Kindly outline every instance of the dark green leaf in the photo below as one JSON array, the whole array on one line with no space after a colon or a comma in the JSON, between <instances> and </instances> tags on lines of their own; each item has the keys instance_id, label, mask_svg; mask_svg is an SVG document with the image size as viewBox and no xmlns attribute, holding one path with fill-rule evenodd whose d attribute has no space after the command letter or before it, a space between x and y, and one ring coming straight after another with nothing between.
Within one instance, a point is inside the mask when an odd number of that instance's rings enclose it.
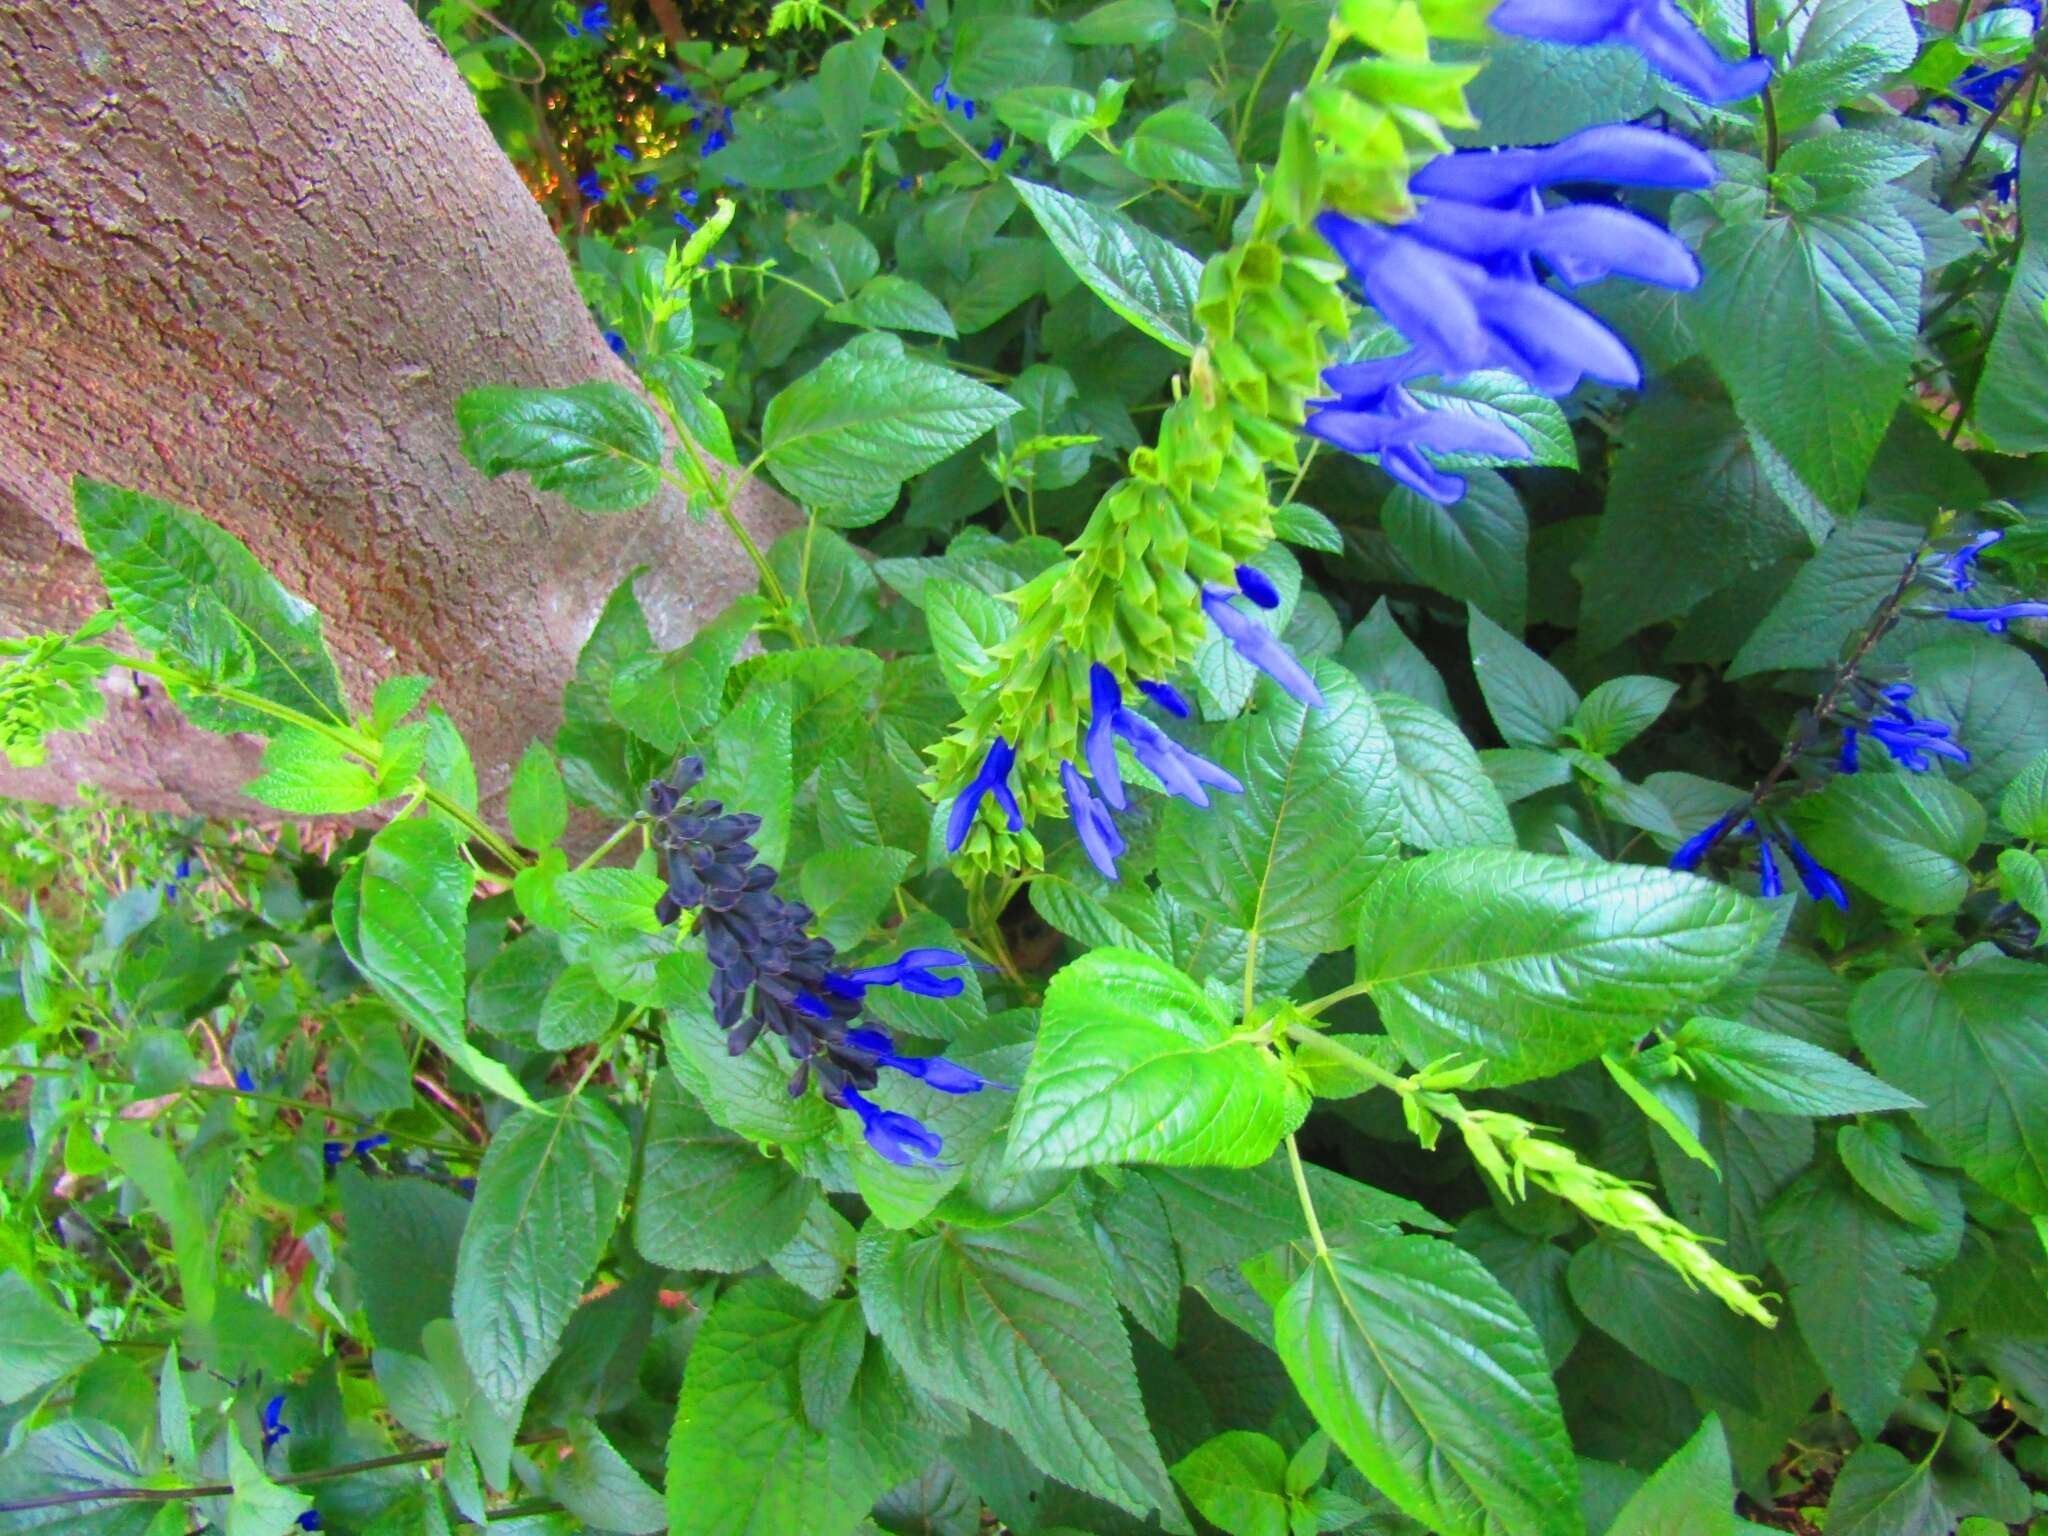
<instances>
[{"instance_id":1,"label":"dark green leaf","mask_svg":"<svg viewBox=\"0 0 2048 1536\"><path fill-rule=\"evenodd\" d=\"M93 1360L101 1352L98 1340L67 1311L38 1294L27 1278L17 1270L0 1274L0 1403L12 1404L49 1386Z\"/></svg>"},{"instance_id":2,"label":"dark green leaf","mask_svg":"<svg viewBox=\"0 0 2048 1536\"><path fill-rule=\"evenodd\" d=\"M1120 214L1042 185L1012 178L1012 184L1061 256L1096 296L1136 328L1185 356L1194 353L1199 333L1193 313L1201 277L1201 263L1185 251Z\"/></svg>"},{"instance_id":3,"label":"dark green leaf","mask_svg":"<svg viewBox=\"0 0 2048 1536\"><path fill-rule=\"evenodd\" d=\"M1790 819L1821 864L1891 905L1911 913L1934 914L1954 911L1970 889L1967 862L1982 841L1986 818L1983 808L1969 793L1930 774L1874 771L1834 777L1821 792L1796 803Z\"/></svg>"},{"instance_id":4,"label":"dark green leaf","mask_svg":"<svg viewBox=\"0 0 2048 1536\"><path fill-rule=\"evenodd\" d=\"M667 444L654 412L620 384L594 381L553 390L490 386L469 391L458 399L455 411L466 457L492 479L510 470L527 474L537 490L558 492L575 507L598 512L627 511L647 503L660 488Z\"/></svg>"},{"instance_id":5,"label":"dark green leaf","mask_svg":"<svg viewBox=\"0 0 2048 1536\"><path fill-rule=\"evenodd\" d=\"M1474 672L1490 713L1503 738L1513 747L1549 747L1558 744L1563 730L1579 707L1580 699L1560 672L1493 622L1476 607L1468 604L1468 632Z\"/></svg>"},{"instance_id":6,"label":"dark green leaf","mask_svg":"<svg viewBox=\"0 0 2048 1536\"><path fill-rule=\"evenodd\" d=\"M813 1197L812 1188L789 1164L756 1143L719 1127L689 1101L669 1074L658 1077L644 1145L642 1182L636 1199L635 1242L649 1260L673 1269L699 1269L733 1273L753 1268L793 1239L801 1229Z\"/></svg>"},{"instance_id":7,"label":"dark green leaf","mask_svg":"<svg viewBox=\"0 0 2048 1536\"><path fill-rule=\"evenodd\" d=\"M1391 545L1421 583L1456 599L1469 601L1513 633L1522 630L1526 613L1528 521L1516 491L1500 475L1476 470L1469 475L1466 495L1448 507L1405 488L1397 488L1381 507L1381 523Z\"/></svg>"},{"instance_id":8,"label":"dark green leaf","mask_svg":"<svg viewBox=\"0 0 2048 1536\"><path fill-rule=\"evenodd\" d=\"M1729 1020L1702 1016L1691 1019L1674 1037L1677 1055L1703 1092L1744 1107L1773 1113L1820 1117L1919 1108L1919 1101L1831 1052L1800 1039Z\"/></svg>"}]
</instances>

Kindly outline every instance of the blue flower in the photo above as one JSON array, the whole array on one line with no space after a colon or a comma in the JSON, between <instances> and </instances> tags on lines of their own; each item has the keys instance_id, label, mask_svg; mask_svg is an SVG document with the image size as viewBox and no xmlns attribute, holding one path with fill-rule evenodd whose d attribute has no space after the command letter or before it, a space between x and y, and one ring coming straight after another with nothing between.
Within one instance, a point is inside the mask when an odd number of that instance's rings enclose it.
<instances>
[{"instance_id":1,"label":"blue flower","mask_svg":"<svg viewBox=\"0 0 2048 1536\"><path fill-rule=\"evenodd\" d=\"M907 174L898 178L897 185L899 191L910 191L915 185L914 178Z\"/></svg>"},{"instance_id":2,"label":"blue flower","mask_svg":"<svg viewBox=\"0 0 2048 1536\"><path fill-rule=\"evenodd\" d=\"M2048 602L2022 601L1986 608L1952 608L1946 611L1946 617L1956 621L1981 625L1990 633L2003 633L2013 620L2048 618Z\"/></svg>"},{"instance_id":3,"label":"blue flower","mask_svg":"<svg viewBox=\"0 0 2048 1536\"><path fill-rule=\"evenodd\" d=\"M844 973L828 973L824 979L824 987L841 997L857 1000L872 986L893 986L915 995L936 998L957 996L964 990L964 980L957 977L941 977L934 972L937 967L964 967L973 964L966 955L944 948L920 947L907 950L891 962Z\"/></svg>"},{"instance_id":4,"label":"blue flower","mask_svg":"<svg viewBox=\"0 0 2048 1536\"><path fill-rule=\"evenodd\" d=\"M637 193L642 196L653 196L659 188L659 176L652 174L648 174L637 178L634 185Z\"/></svg>"},{"instance_id":5,"label":"blue flower","mask_svg":"<svg viewBox=\"0 0 2048 1536\"><path fill-rule=\"evenodd\" d=\"M627 345L622 334L614 330L606 330L603 335L607 345L615 354L623 358L627 351Z\"/></svg>"},{"instance_id":6,"label":"blue flower","mask_svg":"<svg viewBox=\"0 0 2048 1536\"><path fill-rule=\"evenodd\" d=\"M1968 765L1971 755L1952 739L1953 732L1950 724L1916 716L1906 705L1916 692L1911 684L1899 683L1881 689L1879 707L1863 729L1886 748L1894 760L1912 772L1926 772L1932 767L1930 754Z\"/></svg>"},{"instance_id":7,"label":"blue flower","mask_svg":"<svg viewBox=\"0 0 2048 1536\"><path fill-rule=\"evenodd\" d=\"M565 29L571 37L587 35L594 38L603 34L609 27L608 5L604 3L593 3L583 7L577 20L564 23Z\"/></svg>"},{"instance_id":8,"label":"blue flower","mask_svg":"<svg viewBox=\"0 0 2048 1536\"><path fill-rule=\"evenodd\" d=\"M1278 590L1267 576L1255 567L1240 563L1235 568L1234 574L1240 593L1261 609L1272 611L1280 606L1281 596Z\"/></svg>"},{"instance_id":9,"label":"blue flower","mask_svg":"<svg viewBox=\"0 0 2048 1536\"><path fill-rule=\"evenodd\" d=\"M1789 830L1780 825L1775 830L1791 856L1807 894L1814 900L1831 902L1846 913L1849 906L1847 895L1837 878L1822 866Z\"/></svg>"},{"instance_id":10,"label":"blue flower","mask_svg":"<svg viewBox=\"0 0 2048 1536\"><path fill-rule=\"evenodd\" d=\"M1771 63L1760 56L1733 62L1720 55L1673 0L1505 0L1488 18L1496 29L1516 36L1571 45L1607 43L1630 47L1641 53L1656 71L1706 102L1719 103L1743 99L1759 92L1771 77Z\"/></svg>"},{"instance_id":11,"label":"blue flower","mask_svg":"<svg viewBox=\"0 0 2048 1536\"><path fill-rule=\"evenodd\" d=\"M1951 589L1960 592L1972 590L1977 584L1974 567L1982 552L2005 538L2004 529L1994 529L1976 535L1961 547L1942 559L1935 568Z\"/></svg>"},{"instance_id":12,"label":"blue flower","mask_svg":"<svg viewBox=\"0 0 2048 1536\"><path fill-rule=\"evenodd\" d=\"M597 203L604 201L607 194L597 174L592 171L584 173L577 178L577 186L580 193L587 202Z\"/></svg>"},{"instance_id":13,"label":"blue flower","mask_svg":"<svg viewBox=\"0 0 2048 1536\"><path fill-rule=\"evenodd\" d=\"M615 143L612 147L614 154L624 161L631 163L637 159L635 152L627 145Z\"/></svg>"},{"instance_id":14,"label":"blue flower","mask_svg":"<svg viewBox=\"0 0 2048 1536\"><path fill-rule=\"evenodd\" d=\"M1783 881L1771 842L1768 838L1760 835L1758 841L1759 867L1759 894L1766 899L1775 899L1783 894Z\"/></svg>"},{"instance_id":15,"label":"blue flower","mask_svg":"<svg viewBox=\"0 0 2048 1536\"><path fill-rule=\"evenodd\" d=\"M977 114L977 105L974 100L962 98L961 109L966 120L972 122Z\"/></svg>"},{"instance_id":16,"label":"blue flower","mask_svg":"<svg viewBox=\"0 0 2048 1536\"><path fill-rule=\"evenodd\" d=\"M324 1529L321 1517L317 1510L309 1509L298 1515L295 1522L301 1530L315 1533Z\"/></svg>"},{"instance_id":17,"label":"blue flower","mask_svg":"<svg viewBox=\"0 0 2048 1536\"><path fill-rule=\"evenodd\" d=\"M995 1085L971 1070L941 1057L909 1057L898 1054L889 1036L880 1030L862 1028L848 1031L846 1041L848 1045L874 1055L878 1064L917 1079L936 1091L954 1095L972 1094Z\"/></svg>"},{"instance_id":18,"label":"blue flower","mask_svg":"<svg viewBox=\"0 0 2048 1536\"><path fill-rule=\"evenodd\" d=\"M1008 780L1015 758L1015 749L1000 735L994 741L978 772L956 799L948 820L947 847L949 853L957 853L964 844L983 797L991 796L1004 814L1010 831L1022 831L1023 817Z\"/></svg>"},{"instance_id":19,"label":"blue flower","mask_svg":"<svg viewBox=\"0 0 2048 1536\"><path fill-rule=\"evenodd\" d=\"M1727 813L1682 843L1672 856L1668 867L1678 871L1692 871L1697 869L1708 851L1724 837L1741 814L1740 809Z\"/></svg>"},{"instance_id":20,"label":"blue flower","mask_svg":"<svg viewBox=\"0 0 2048 1536\"><path fill-rule=\"evenodd\" d=\"M238 1091L245 1093L253 1093L256 1087L252 1074L246 1069L239 1069L234 1076L234 1084Z\"/></svg>"},{"instance_id":21,"label":"blue flower","mask_svg":"<svg viewBox=\"0 0 2048 1536\"><path fill-rule=\"evenodd\" d=\"M691 232L695 232L698 227L697 223L685 212L678 210L672 214L673 223Z\"/></svg>"},{"instance_id":22,"label":"blue flower","mask_svg":"<svg viewBox=\"0 0 2048 1536\"><path fill-rule=\"evenodd\" d=\"M1190 718L1191 706L1183 695L1168 683L1145 680L1138 680L1136 686L1153 702L1172 716L1182 719Z\"/></svg>"},{"instance_id":23,"label":"blue flower","mask_svg":"<svg viewBox=\"0 0 2048 1536\"><path fill-rule=\"evenodd\" d=\"M672 104L685 102L690 99L691 94L688 88L672 82L662 82L655 87L658 94Z\"/></svg>"},{"instance_id":24,"label":"blue flower","mask_svg":"<svg viewBox=\"0 0 2048 1536\"><path fill-rule=\"evenodd\" d=\"M1208 807L1207 785L1232 793L1242 793L1243 786L1234 776L1168 737L1157 725L1123 705L1121 690L1109 668L1095 662L1090 669L1091 719L1084 736L1084 754L1103 798L1113 810L1125 810L1127 801L1115 755L1114 737L1123 737L1142 766L1157 777L1167 792L1200 807Z\"/></svg>"},{"instance_id":25,"label":"blue flower","mask_svg":"<svg viewBox=\"0 0 2048 1536\"><path fill-rule=\"evenodd\" d=\"M677 193L681 201L688 207L696 207L699 201L699 193L693 188L686 188Z\"/></svg>"},{"instance_id":26,"label":"blue flower","mask_svg":"<svg viewBox=\"0 0 2048 1536\"><path fill-rule=\"evenodd\" d=\"M1088 789L1086 782L1071 761L1062 761L1060 773L1069 809L1082 848L1098 872L1106 879L1116 882L1120 877L1115 860L1126 850L1126 843L1116 826L1111 810Z\"/></svg>"},{"instance_id":27,"label":"blue flower","mask_svg":"<svg viewBox=\"0 0 2048 1536\"><path fill-rule=\"evenodd\" d=\"M1221 587L1204 586L1201 605L1218 629L1245 660L1272 678L1286 692L1309 707L1321 707L1325 701L1320 689L1300 662L1270 632L1251 615L1235 607L1232 593Z\"/></svg>"},{"instance_id":28,"label":"blue flower","mask_svg":"<svg viewBox=\"0 0 2048 1536\"><path fill-rule=\"evenodd\" d=\"M389 1144L391 1138L386 1134L379 1133L358 1139L351 1143L343 1141L328 1141L323 1144L323 1157L327 1167L338 1167L345 1159L365 1157L369 1152Z\"/></svg>"},{"instance_id":29,"label":"blue flower","mask_svg":"<svg viewBox=\"0 0 2048 1536\"><path fill-rule=\"evenodd\" d=\"M1410 179L1410 190L1418 195L1506 209L1526 206L1529 191L1560 183L1592 182L1668 190L1700 190L1713 185L1718 176L1710 159L1696 147L1666 132L1634 125L1616 124L1583 129L1552 145L1466 150L1436 157L1419 168Z\"/></svg>"},{"instance_id":30,"label":"blue flower","mask_svg":"<svg viewBox=\"0 0 2048 1536\"><path fill-rule=\"evenodd\" d=\"M1843 773L1852 774L1859 771L1859 731L1854 725L1845 727L1838 762L1838 770Z\"/></svg>"},{"instance_id":31,"label":"blue flower","mask_svg":"<svg viewBox=\"0 0 2048 1536\"><path fill-rule=\"evenodd\" d=\"M858 1089L847 1087L841 1091L846 1106L860 1117L863 1137L874 1151L886 1160L902 1166L913 1167L935 1162L943 1146L943 1139L909 1115L884 1109L868 1100Z\"/></svg>"},{"instance_id":32,"label":"blue flower","mask_svg":"<svg viewBox=\"0 0 2048 1536\"><path fill-rule=\"evenodd\" d=\"M999 161L1006 147L1004 139L997 137L982 151L982 157L991 162Z\"/></svg>"},{"instance_id":33,"label":"blue flower","mask_svg":"<svg viewBox=\"0 0 2048 1536\"><path fill-rule=\"evenodd\" d=\"M284 1394L280 1393L267 1400L262 1411L262 1449L267 1452L292 1432L284 1422L282 1417L285 1403Z\"/></svg>"},{"instance_id":34,"label":"blue flower","mask_svg":"<svg viewBox=\"0 0 2048 1536\"><path fill-rule=\"evenodd\" d=\"M706 138L700 149L700 157L706 158L724 148L730 141L726 132L722 129L712 131Z\"/></svg>"},{"instance_id":35,"label":"blue flower","mask_svg":"<svg viewBox=\"0 0 2048 1536\"><path fill-rule=\"evenodd\" d=\"M1378 455L1380 466L1392 479L1430 500L1449 506L1462 498L1467 488L1463 477L1440 470L1422 454L1424 449L1437 453L1475 453L1511 461L1527 461L1532 451L1519 435L1503 423L1453 410L1428 411L1404 386L1409 377L1445 371L1418 350L1397 357L1334 367L1324 372L1324 381L1337 393L1334 399L1312 401L1303 430L1348 452Z\"/></svg>"}]
</instances>

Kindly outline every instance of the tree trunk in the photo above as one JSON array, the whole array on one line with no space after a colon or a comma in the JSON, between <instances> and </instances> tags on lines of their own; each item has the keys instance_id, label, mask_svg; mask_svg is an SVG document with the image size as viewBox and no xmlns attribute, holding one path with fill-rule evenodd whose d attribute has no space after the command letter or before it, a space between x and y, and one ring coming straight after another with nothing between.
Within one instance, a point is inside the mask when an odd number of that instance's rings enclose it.
<instances>
[{"instance_id":1,"label":"tree trunk","mask_svg":"<svg viewBox=\"0 0 2048 1536\"><path fill-rule=\"evenodd\" d=\"M461 458L452 409L459 394L482 384L559 385L626 374L602 343L545 219L490 136L454 68L401 0L15 0L0 9L0 627L15 633L73 625L104 601L70 512L69 478L83 472L198 509L242 537L284 584L316 603L359 708L378 677L423 672L470 742L488 802L529 738L553 734L560 689L607 593L635 563L653 567L638 588L659 637L675 643L754 582L744 555L719 527L692 523L676 495L634 515L592 517L509 479L487 482ZM57 799L85 781L150 807L226 814L250 809L232 791L252 774L259 743L193 731L162 701L126 685L112 690L109 720L91 736L54 738L52 763L32 772L0 771L0 794ZM751 488L739 511L763 544L794 519L790 507L763 488Z\"/></svg>"}]
</instances>

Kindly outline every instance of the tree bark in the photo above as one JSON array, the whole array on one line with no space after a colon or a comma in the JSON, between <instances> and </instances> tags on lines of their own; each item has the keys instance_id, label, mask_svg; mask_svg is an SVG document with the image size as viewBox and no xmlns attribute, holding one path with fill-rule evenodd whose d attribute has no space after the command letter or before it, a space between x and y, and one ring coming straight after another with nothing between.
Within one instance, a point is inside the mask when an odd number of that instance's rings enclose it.
<instances>
[{"instance_id":1,"label":"tree bark","mask_svg":"<svg viewBox=\"0 0 2048 1536\"><path fill-rule=\"evenodd\" d=\"M315 602L359 708L379 677L423 672L469 741L489 803L529 738L553 734L560 689L607 593L637 563L652 567L638 589L659 637L674 644L754 582L746 557L719 526L689 522L680 496L625 516L584 515L512 478L487 482L462 459L452 409L459 394L482 384L559 385L627 374L601 342L545 219L492 139L451 63L401 0L15 0L0 10L0 628L15 633L73 625L104 602L71 516L69 478L83 472L190 506L241 536L286 586ZM196 732L146 689L113 687L108 721L88 737L54 737L52 763L30 772L0 770L0 794L61 799L85 781L152 808L222 814L251 809L233 791L252 774L260 743ZM766 488L750 487L738 510L763 545L795 518Z\"/></svg>"}]
</instances>

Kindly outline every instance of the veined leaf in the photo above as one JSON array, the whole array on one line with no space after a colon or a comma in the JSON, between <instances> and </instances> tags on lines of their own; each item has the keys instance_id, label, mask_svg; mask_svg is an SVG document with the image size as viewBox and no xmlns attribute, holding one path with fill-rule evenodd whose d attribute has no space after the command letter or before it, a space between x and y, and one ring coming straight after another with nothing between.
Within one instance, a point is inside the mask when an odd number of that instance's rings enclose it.
<instances>
[{"instance_id":1,"label":"veined leaf","mask_svg":"<svg viewBox=\"0 0 2048 1536\"><path fill-rule=\"evenodd\" d=\"M651 408L618 383L600 380L556 389L529 389L495 385L472 390L459 397L455 411L466 457L492 479L511 470L527 474L537 490L558 492L575 507L598 512L626 511L643 505L658 492L668 444Z\"/></svg>"},{"instance_id":2,"label":"veined leaf","mask_svg":"<svg viewBox=\"0 0 2048 1536\"><path fill-rule=\"evenodd\" d=\"M1183 355L1193 355L1200 333L1193 314L1201 278L1202 264L1190 254L1118 213L1045 186L1013 178L1011 183L1067 264L1104 303L1139 330Z\"/></svg>"}]
</instances>

